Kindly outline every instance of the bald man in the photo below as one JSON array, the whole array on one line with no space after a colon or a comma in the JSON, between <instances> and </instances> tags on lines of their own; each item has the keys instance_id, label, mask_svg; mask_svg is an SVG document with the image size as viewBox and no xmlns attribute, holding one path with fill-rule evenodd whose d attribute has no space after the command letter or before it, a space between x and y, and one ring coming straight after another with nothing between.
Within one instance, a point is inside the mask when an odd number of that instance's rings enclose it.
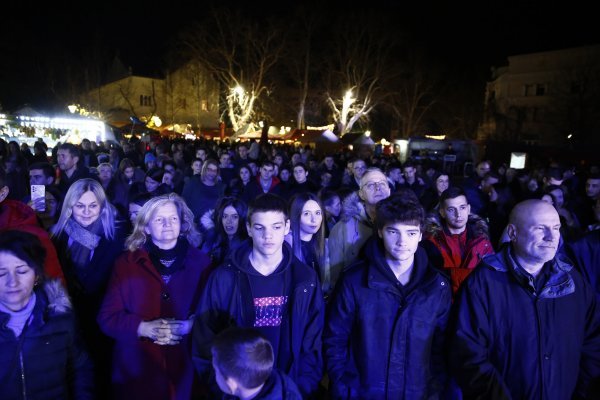
<instances>
[{"instance_id":1,"label":"bald man","mask_svg":"<svg viewBox=\"0 0 600 400\"><path fill-rule=\"evenodd\" d=\"M598 398L591 388L600 378L600 316L593 291L567 259L560 258L557 253L560 236L560 218L553 206L539 200L528 200L516 205L510 215L508 229L510 243L497 254L486 256L465 282L459 294L450 326L449 358L451 371L462 389L464 398L507 399L569 399L573 397Z\"/></svg>"}]
</instances>

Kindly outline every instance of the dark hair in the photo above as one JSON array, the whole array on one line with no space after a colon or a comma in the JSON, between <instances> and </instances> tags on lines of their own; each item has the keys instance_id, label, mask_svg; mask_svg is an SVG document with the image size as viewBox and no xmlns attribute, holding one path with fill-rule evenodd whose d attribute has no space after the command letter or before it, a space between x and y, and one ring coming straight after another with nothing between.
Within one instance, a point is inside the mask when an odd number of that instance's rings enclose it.
<instances>
[{"instance_id":1,"label":"dark hair","mask_svg":"<svg viewBox=\"0 0 600 400\"><path fill-rule=\"evenodd\" d=\"M376 225L378 229L383 229L386 224L393 223L404 223L418 226L422 229L425 217L425 213L423 207L417 202L415 202L405 197L397 197L389 197L377 203L376 208Z\"/></svg>"},{"instance_id":2,"label":"dark hair","mask_svg":"<svg viewBox=\"0 0 600 400\"><path fill-rule=\"evenodd\" d=\"M544 176L546 178L551 178L553 179L562 181L564 179L563 175L563 171L561 168L557 167L550 167L546 169Z\"/></svg>"},{"instance_id":3,"label":"dark hair","mask_svg":"<svg viewBox=\"0 0 600 400\"><path fill-rule=\"evenodd\" d=\"M211 347L214 364L225 378L232 378L239 382L244 388L252 389L258 387L268 379L272 372L274 360L274 356L272 347L269 341L265 338L255 329L249 328L233 327L223 331L216 336Z\"/></svg>"},{"instance_id":4,"label":"dark hair","mask_svg":"<svg viewBox=\"0 0 600 400\"><path fill-rule=\"evenodd\" d=\"M1 232L0 236L0 252L5 252L13 255L26 262L30 268L34 270L36 277L42 280L44 279L44 272L43 268L46 255L46 251L37 237L30 233L18 230L9 230Z\"/></svg>"},{"instance_id":5,"label":"dark hair","mask_svg":"<svg viewBox=\"0 0 600 400\"><path fill-rule=\"evenodd\" d=\"M127 158L124 158L120 161L119 166L119 171L123 172L122 173L128 168L135 168L135 164L131 159Z\"/></svg>"},{"instance_id":6,"label":"dark hair","mask_svg":"<svg viewBox=\"0 0 600 400\"><path fill-rule=\"evenodd\" d=\"M147 192L140 192L131 197L128 202L130 204L135 204L140 206L143 207L145 203L149 200L155 196L151 193Z\"/></svg>"},{"instance_id":7,"label":"dark hair","mask_svg":"<svg viewBox=\"0 0 600 400\"><path fill-rule=\"evenodd\" d=\"M59 144L58 150L68 150L72 157L80 157L80 151L78 147L71 143L64 143L60 145Z\"/></svg>"},{"instance_id":8,"label":"dark hair","mask_svg":"<svg viewBox=\"0 0 600 400\"><path fill-rule=\"evenodd\" d=\"M270 193L266 193L258 196L251 201L248 206L248 212L247 221L251 222L253 215L258 212L280 212L284 214L284 219L288 220L287 203L281 196Z\"/></svg>"},{"instance_id":9,"label":"dark hair","mask_svg":"<svg viewBox=\"0 0 600 400\"><path fill-rule=\"evenodd\" d=\"M293 167L293 169L294 169L298 167L302 167L303 168L305 172L309 170L308 169L305 163L301 162L296 163Z\"/></svg>"},{"instance_id":10,"label":"dark hair","mask_svg":"<svg viewBox=\"0 0 600 400\"><path fill-rule=\"evenodd\" d=\"M333 202L333 201L336 197L341 200L341 196L335 191L331 189L325 188L323 188L319 193L319 197L324 206L331 206Z\"/></svg>"},{"instance_id":11,"label":"dark hair","mask_svg":"<svg viewBox=\"0 0 600 400\"><path fill-rule=\"evenodd\" d=\"M46 178L55 176L55 170L53 166L49 163L41 162L35 162L37 163L32 163L29 167L29 171L34 170L42 170L44 175Z\"/></svg>"},{"instance_id":12,"label":"dark hair","mask_svg":"<svg viewBox=\"0 0 600 400\"><path fill-rule=\"evenodd\" d=\"M395 169L403 170L402 169L402 165L398 162L391 162L385 166L385 174L387 175L392 171Z\"/></svg>"},{"instance_id":13,"label":"dark hair","mask_svg":"<svg viewBox=\"0 0 600 400\"><path fill-rule=\"evenodd\" d=\"M306 261L302 253L302 244L300 234L300 221L302 214L302 210L304 206L308 201L312 200L316 202L321 210L322 219L320 228L312 237L309 243L309 246L317 257L320 265L323 265L324 250L325 242L325 211L317 195L310 192L304 192L294 195L290 200L290 209L289 213L290 219L290 228L292 239L292 250L294 255L303 262Z\"/></svg>"},{"instance_id":14,"label":"dark hair","mask_svg":"<svg viewBox=\"0 0 600 400\"><path fill-rule=\"evenodd\" d=\"M222 238L227 238L227 235L223 227L222 221L225 208L229 206L233 207L237 212L239 217L238 228L235 234L241 238L239 239L244 239L247 237L246 222L248 211L247 205L240 199L233 197L223 197L217 202L214 215L213 216L213 220L216 230Z\"/></svg>"},{"instance_id":15,"label":"dark hair","mask_svg":"<svg viewBox=\"0 0 600 400\"><path fill-rule=\"evenodd\" d=\"M154 180L160 183L162 182L163 174L164 176L164 170L161 168L156 167L152 168L146 172L145 177L149 177Z\"/></svg>"},{"instance_id":16,"label":"dark hair","mask_svg":"<svg viewBox=\"0 0 600 400\"><path fill-rule=\"evenodd\" d=\"M454 186L455 187L450 187L441 194L439 200L439 205L443 205L446 200L449 199L453 199L458 197L461 196L467 197L464 190L460 187ZM467 201L468 203L468 198Z\"/></svg>"}]
</instances>

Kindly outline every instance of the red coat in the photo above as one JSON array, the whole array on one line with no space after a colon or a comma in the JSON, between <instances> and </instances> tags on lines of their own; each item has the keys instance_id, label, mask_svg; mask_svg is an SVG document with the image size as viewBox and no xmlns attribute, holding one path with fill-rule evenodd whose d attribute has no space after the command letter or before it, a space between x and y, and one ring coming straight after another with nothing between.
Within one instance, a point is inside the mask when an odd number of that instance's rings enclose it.
<instances>
[{"instance_id":1,"label":"red coat","mask_svg":"<svg viewBox=\"0 0 600 400\"><path fill-rule=\"evenodd\" d=\"M157 271L145 250L124 253L117 259L108 289L98 316L98 322L104 333L116 340L113 358L112 380L116 399L192 399L192 389L194 378L194 369L191 357L191 335L186 335L178 345L160 346L145 338L141 339L136 335L140 322L161 318L187 319L195 313L203 286L204 274L211 261L206 254L189 245L188 253L184 262L184 268L174 273L167 285Z\"/></svg>"},{"instance_id":2,"label":"red coat","mask_svg":"<svg viewBox=\"0 0 600 400\"><path fill-rule=\"evenodd\" d=\"M59 278L64 281L62 270L57 255L56 250L51 240L48 232L39 225L35 211L23 202L7 199L0 204L0 233L9 230L17 230L26 232L35 235L40 241L46 252L44 267L44 271L47 276L51 278Z\"/></svg>"},{"instance_id":3,"label":"red coat","mask_svg":"<svg viewBox=\"0 0 600 400\"><path fill-rule=\"evenodd\" d=\"M488 236L487 225L484 220L474 215L470 215L467 227L463 233L455 235L449 233L437 216L428 218L425 227L427 241L424 246L433 265L448 272L452 283L453 294L455 294L462 283L482 259L484 255L493 254L494 250Z\"/></svg>"}]
</instances>

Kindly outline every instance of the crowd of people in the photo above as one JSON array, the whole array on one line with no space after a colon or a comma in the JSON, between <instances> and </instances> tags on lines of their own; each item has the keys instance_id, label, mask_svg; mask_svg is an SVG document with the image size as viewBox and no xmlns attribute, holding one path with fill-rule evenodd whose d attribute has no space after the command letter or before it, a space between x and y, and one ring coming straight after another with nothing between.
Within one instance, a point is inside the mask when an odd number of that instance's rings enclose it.
<instances>
[{"instance_id":1,"label":"crowd of people","mask_svg":"<svg viewBox=\"0 0 600 400\"><path fill-rule=\"evenodd\" d=\"M600 398L600 171L598 165L570 165L553 162L518 170L484 160L477 162L472 175L462 176L433 162L399 161L396 155L342 150L321 155L309 146L179 140L144 143L134 139L118 143L61 143L50 151L40 140L32 153L26 144L0 142L0 398L5 399L467 399L543 399Z\"/></svg>"}]
</instances>

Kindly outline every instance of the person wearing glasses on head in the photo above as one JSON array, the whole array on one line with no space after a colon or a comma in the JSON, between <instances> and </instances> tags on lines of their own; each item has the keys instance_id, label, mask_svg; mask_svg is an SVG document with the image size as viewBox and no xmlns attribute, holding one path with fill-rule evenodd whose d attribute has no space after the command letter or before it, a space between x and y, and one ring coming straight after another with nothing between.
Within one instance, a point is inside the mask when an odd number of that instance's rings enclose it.
<instances>
[{"instance_id":1,"label":"person wearing glasses on head","mask_svg":"<svg viewBox=\"0 0 600 400\"><path fill-rule=\"evenodd\" d=\"M356 260L363 245L372 234L374 229L375 209L377 203L390 196L390 190L386 175L379 168L370 168L362 175L358 191L351 195L343 202L344 216L332 229L329 236L328 245L330 257L330 276L332 288L334 286L342 270Z\"/></svg>"}]
</instances>

